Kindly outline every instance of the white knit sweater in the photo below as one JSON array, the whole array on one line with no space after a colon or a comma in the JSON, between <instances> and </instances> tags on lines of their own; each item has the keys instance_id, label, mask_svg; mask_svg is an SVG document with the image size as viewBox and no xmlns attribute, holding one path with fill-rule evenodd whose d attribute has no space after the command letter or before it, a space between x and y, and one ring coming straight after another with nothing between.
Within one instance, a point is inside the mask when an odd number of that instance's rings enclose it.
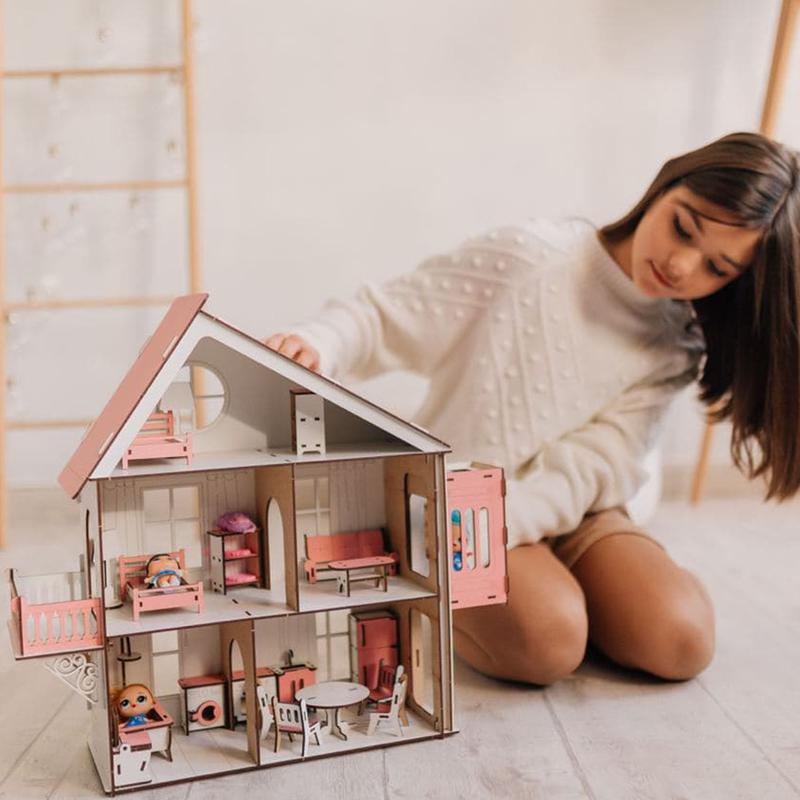
<instances>
[{"instance_id":1,"label":"white knit sweater","mask_svg":"<svg viewBox=\"0 0 800 800\"><path fill-rule=\"evenodd\" d=\"M574 530L585 513L629 502L646 477L641 462L653 444L672 397L696 377L704 343L688 303L649 297L641 293L601 245L590 222L574 218L560 221L533 220L470 239L454 251L427 259L417 270L381 286L365 285L351 300L332 300L315 319L291 328L320 350L322 372L340 380L348 376L362 380L393 369L409 369L430 378L428 394L414 421L451 444L456 460L478 460L503 466L506 470L509 547Z\"/></svg>"}]
</instances>

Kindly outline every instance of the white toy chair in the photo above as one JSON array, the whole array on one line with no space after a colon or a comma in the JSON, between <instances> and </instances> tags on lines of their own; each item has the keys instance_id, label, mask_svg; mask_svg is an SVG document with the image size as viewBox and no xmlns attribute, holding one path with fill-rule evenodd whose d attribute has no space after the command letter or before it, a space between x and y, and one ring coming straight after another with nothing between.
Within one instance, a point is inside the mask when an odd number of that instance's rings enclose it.
<instances>
[{"instance_id":1,"label":"white toy chair","mask_svg":"<svg viewBox=\"0 0 800 800\"><path fill-rule=\"evenodd\" d=\"M264 739L267 735L273 724L272 708L271 709L272 700L269 695L265 686L258 684L256 688L257 700L259 715L259 740Z\"/></svg>"},{"instance_id":2,"label":"white toy chair","mask_svg":"<svg viewBox=\"0 0 800 800\"><path fill-rule=\"evenodd\" d=\"M389 710L385 712L379 711L370 713L368 726L366 734L370 736L374 734L379 724L386 723L391 725L397 732L401 736L403 736L401 721L401 715L404 715L404 705L406 693L407 677L400 669L394 684Z\"/></svg>"},{"instance_id":3,"label":"white toy chair","mask_svg":"<svg viewBox=\"0 0 800 800\"><path fill-rule=\"evenodd\" d=\"M293 741L293 734L302 734L302 758L307 755L309 738L314 734L316 741L316 745L320 745L319 735L321 723L315 714L309 716L305 700L301 700L297 703L282 703L273 697L272 702L272 719L275 729L275 740L274 753L279 752L281 737L282 732L287 732L290 741Z\"/></svg>"}]
</instances>

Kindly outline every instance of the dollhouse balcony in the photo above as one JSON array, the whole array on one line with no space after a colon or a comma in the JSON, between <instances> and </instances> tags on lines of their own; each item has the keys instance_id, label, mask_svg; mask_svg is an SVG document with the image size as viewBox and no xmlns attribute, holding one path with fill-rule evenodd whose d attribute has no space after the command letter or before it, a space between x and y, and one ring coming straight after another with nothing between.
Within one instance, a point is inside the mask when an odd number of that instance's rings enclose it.
<instances>
[{"instance_id":1,"label":"dollhouse balcony","mask_svg":"<svg viewBox=\"0 0 800 800\"><path fill-rule=\"evenodd\" d=\"M101 603L100 598L62 600L29 603L17 590L17 579L24 594L26 580L33 586L43 578L55 578L54 584L69 585L69 574L54 576L37 576L31 579L17 578L12 570L10 574L11 596L11 613L9 625L14 656L18 659L38 657L67 652L76 652L100 649L104 646Z\"/></svg>"}]
</instances>

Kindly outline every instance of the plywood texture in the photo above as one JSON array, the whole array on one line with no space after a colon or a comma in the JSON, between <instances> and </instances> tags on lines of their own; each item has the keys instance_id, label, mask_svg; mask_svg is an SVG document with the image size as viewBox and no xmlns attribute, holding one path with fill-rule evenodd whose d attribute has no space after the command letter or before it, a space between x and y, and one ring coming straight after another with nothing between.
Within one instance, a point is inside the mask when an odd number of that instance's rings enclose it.
<instances>
[{"instance_id":1,"label":"plywood texture","mask_svg":"<svg viewBox=\"0 0 800 800\"><path fill-rule=\"evenodd\" d=\"M269 575L274 571L270 563L269 542L268 508L270 501L274 499L280 511L283 534L283 572L285 579L283 587L276 587L276 591L283 590L285 602L291 609L297 610L299 606L298 585L298 560L295 531L295 509L293 465L259 468L255 470L256 502L259 524L263 533L265 561L265 574Z\"/></svg>"},{"instance_id":2,"label":"plywood texture","mask_svg":"<svg viewBox=\"0 0 800 800\"><path fill-rule=\"evenodd\" d=\"M443 732L442 721L444 717L442 685L442 659L440 631L439 603L435 597L429 599L393 605L392 609L398 618L401 660L410 679L407 693L406 704L408 708L416 712L439 732ZM431 622L431 637L429 642L422 642L422 627L418 613L427 615ZM422 703L424 687L432 689L432 703L430 709L426 709Z\"/></svg>"},{"instance_id":3,"label":"plywood texture","mask_svg":"<svg viewBox=\"0 0 800 800\"><path fill-rule=\"evenodd\" d=\"M450 576L451 554L447 527L449 523L446 502L441 502L437 510L434 522L437 532L437 540L439 545L437 571L439 586L439 613L443 623L439 627L439 634L441 657L442 726L444 730L451 730L455 727L454 718L455 701L454 690L453 637L452 616L449 612L451 605L451 593ZM445 498L446 488L446 460L444 456L435 456L435 489L438 497Z\"/></svg>"},{"instance_id":4,"label":"plywood texture","mask_svg":"<svg viewBox=\"0 0 800 800\"><path fill-rule=\"evenodd\" d=\"M220 627L220 647L222 656L223 674L230 679L234 670L238 665L236 649L244 672L247 740L247 747L254 764L259 764L260 752L258 732L258 709L256 695L256 668L253 624L250 620L225 624Z\"/></svg>"},{"instance_id":5,"label":"plywood texture","mask_svg":"<svg viewBox=\"0 0 800 800\"><path fill-rule=\"evenodd\" d=\"M435 538L436 525L435 502L436 479L435 474L436 461L434 455L421 455L385 459L385 485L387 526L392 551L397 552L400 559L399 572L433 593L438 590L437 561L437 552ZM408 478L409 492L424 496L427 500L425 526L426 548L430 561L430 574L426 577L412 570L409 557L409 542L407 526L406 499L406 482Z\"/></svg>"},{"instance_id":6,"label":"plywood texture","mask_svg":"<svg viewBox=\"0 0 800 800\"><path fill-rule=\"evenodd\" d=\"M138 793L137 797L203 800L224 796L388 798L467 798L478 796L589 800L799 800L800 792L800 698L797 675L800 652L797 575L800 558L800 502L768 507L750 498L705 501L697 510L678 502L663 502L649 527L679 562L694 570L708 586L717 608L717 653L713 663L698 679L678 684L665 683L615 667L593 653L571 677L545 690L491 680L456 662L456 723L460 732L447 738L318 760L289 767L231 775L199 783ZM80 699L34 663L12 662L7 648L0 648L0 690L4 696L3 717L16 723L0 727L0 798L81 798L101 796L102 790L86 746L91 718ZM0 555L3 567L13 563L25 572L36 572L37 560L48 563L61 536L63 561L75 559L76 535L59 524L45 501L27 495L11 507L10 549ZM217 761L197 751L190 758L209 764ZM209 740L191 736L190 745L198 748ZM68 508L65 519L74 521L74 508ZM219 730L221 754L227 744Z\"/></svg>"}]
</instances>

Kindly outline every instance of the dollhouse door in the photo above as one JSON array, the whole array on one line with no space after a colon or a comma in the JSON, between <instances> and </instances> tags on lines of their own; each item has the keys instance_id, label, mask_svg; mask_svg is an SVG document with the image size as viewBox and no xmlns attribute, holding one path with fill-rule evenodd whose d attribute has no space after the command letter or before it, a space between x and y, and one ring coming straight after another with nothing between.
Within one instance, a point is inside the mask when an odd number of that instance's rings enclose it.
<instances>
[{"instance_id":1,"label":"dollhouse door","mask_svg":"<svg viewBox=\"0 0 800 800\"><path fill-rule=\"evenodd\" d=\"M452 608L463 608L506 603L508 589L506 555L506 537L503 470L495 467L452 470L447 473L447 527Z\"/></svg>"}]
</instances>

